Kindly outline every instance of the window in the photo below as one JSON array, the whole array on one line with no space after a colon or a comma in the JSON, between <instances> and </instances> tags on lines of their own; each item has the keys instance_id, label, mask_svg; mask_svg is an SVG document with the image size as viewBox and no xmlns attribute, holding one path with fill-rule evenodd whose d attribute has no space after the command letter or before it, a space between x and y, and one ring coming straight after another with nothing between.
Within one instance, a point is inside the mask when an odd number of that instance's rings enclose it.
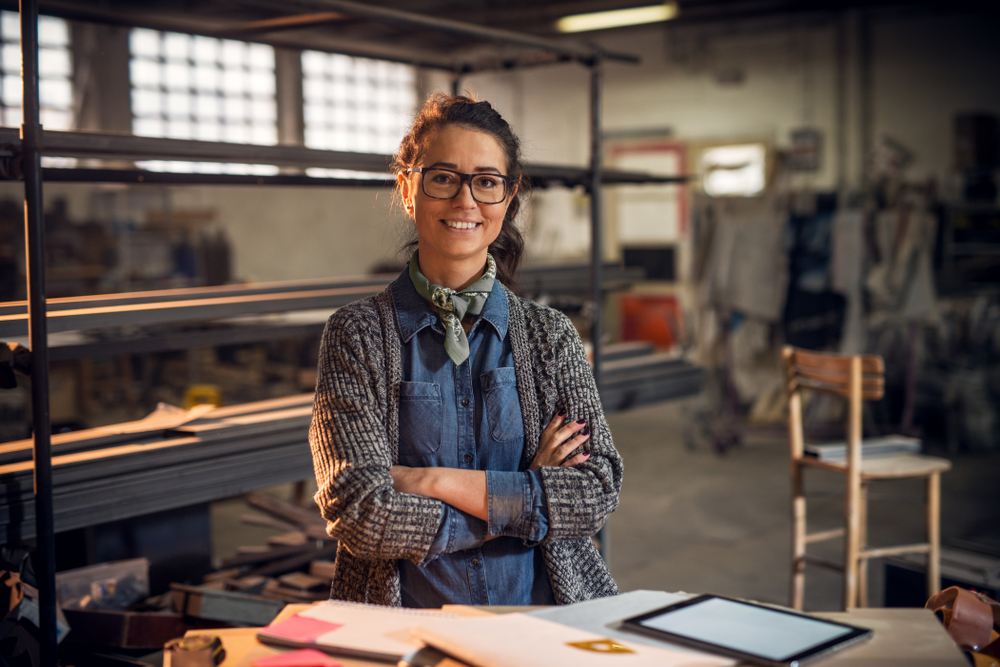
<instances>
[{"instance_id":1,"label":"window","mask_svg":"<svg viewBox=\"0 0 1000 667\"><path fill-rule=\"evenodd\" d=\"M409 125L416 102L415 73L411 66L383 61L305 50L302 55L305 137L305 145L311 148L354 152L391 153L396 150ZM307 174L326 175L331 171L309 169Z\"/></svg>"},{"instance_id":2,"label":"window","mask_svg":"<svg viewBox=\"0 0 1000 667\"><path fill-rule=\"evenodd\" d=\"M38 26L39 54L39 86L40 120L45 129L66 130L73 128L71 69L69 30L65 20L48 16L40 16ZM20 19L17 12L1 11L0 16L0 99L0 114L3 126L18 127L23 123L22 106Z\"/></svg>"},{"instance_id":3,"label":"window","mask_svg":"<svg viewBox=\"0 0 1000 667\"><path fill-rule=\"evenodd\" d=\"M130 34L130 74L132 93L133 133L145 136L256 144L275 144L277 139L275 86L275 61L273 48L265 45L144 29L133 29ZM256 165L149 161L139 165L152 170L268 174L277 173L277 168L269 165Z\"/></svg>"},{"instance_id":4,"label":"window","mask_svg":"<svg viewBox=\"0 0 1000 667\"><path fill-rule=\"evenodd\" d=\"M711 196L753 196L762 192L766 184L766 147L762 144L743 144L716 147L707 149L702 155L700 162L704 191Z\"/></svg>"}]
</instances>

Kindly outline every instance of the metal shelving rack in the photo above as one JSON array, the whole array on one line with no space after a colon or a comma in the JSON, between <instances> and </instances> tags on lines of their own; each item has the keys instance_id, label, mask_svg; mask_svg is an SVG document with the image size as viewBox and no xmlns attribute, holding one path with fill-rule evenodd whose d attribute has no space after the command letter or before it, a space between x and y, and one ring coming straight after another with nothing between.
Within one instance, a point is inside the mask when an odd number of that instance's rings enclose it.
<instances>
[{"instance_id":1,"label":"metal shelving rack","mask_svg":"<svg viewBox=\"0 0 1000 667\"><path fill-rule=\"evenodd\" d=\"M49 362L48 331L59 329L67 311L54 304L52 316L47 316L44 257L45 240L42 219L42 181L88 182L350 186L386 186L386 180L319 178L294 175L260 176L164 173L125 169L41 169L41 156L135 159L150 158L339 168L361 171L385 171L387 156L322 151L296 146L253 146L152 138L97 132L43 132L39 120L37 23L40 0L21 0L24 120L19 137L14 130L0 128L0 164L9 178L24 178L28 287L27 319L32 360L32 411L34 422L34 484L43 665L56 665L56 614L51 449L48 374ZM601 116L603 65L606 61L639 62L637 57L532 36L343 0L296 0L296 7L314 11L335 11L374 21L528 48L546 56L457 63L443 58L407 58L390 48L369 44L360 49L349 45L336 52L403 62L451 73L456 91L462 76L478 72L573 61L590 69L590 152L588 168L529 165L526 171L536 185L582 185L591 195L591 227L590 298L594 305L591 340L601 341L600 307L602 299L601 186L608 183L681 182L686 179L605 170L602 163ZM46 13L71 19L229 37L232 31L208 29L184 20L161 19L140 25L126 16L97 8L51 3L45 5ZM599 388L602 380L602 353L600 344L593 345L593 372ZM280 38L255 40L280 46L295 46L294 41ZM303 294L304 303L315 299L317 294ZM134 303L136 312L151 309ZM18 313L7 312L3 317L21 317Z\"/></svg>"}]
</instances>

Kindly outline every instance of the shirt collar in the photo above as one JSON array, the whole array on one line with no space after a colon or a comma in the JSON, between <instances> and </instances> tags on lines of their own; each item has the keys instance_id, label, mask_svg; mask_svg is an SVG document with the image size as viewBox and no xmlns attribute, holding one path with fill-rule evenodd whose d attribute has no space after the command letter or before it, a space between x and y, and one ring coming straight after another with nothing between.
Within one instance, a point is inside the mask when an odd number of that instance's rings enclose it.
<instances>
[{"instance_id":1,"label":"shirt collar","mask_svg":"<svg viewBox=\"0 0 1000 667\"><path fill-rule=\"evenodd\" d=\"M408 270L404 269L400 276L392 283L391 288L401 340L406 344L421 329L430 326L440 330L439 321L431 306L418 294L409 277ZM488 322L501 340L506 336L508 324L509 309L506 294L500 282L496 280L479 318Z\"/></svg>"}]
</instances>

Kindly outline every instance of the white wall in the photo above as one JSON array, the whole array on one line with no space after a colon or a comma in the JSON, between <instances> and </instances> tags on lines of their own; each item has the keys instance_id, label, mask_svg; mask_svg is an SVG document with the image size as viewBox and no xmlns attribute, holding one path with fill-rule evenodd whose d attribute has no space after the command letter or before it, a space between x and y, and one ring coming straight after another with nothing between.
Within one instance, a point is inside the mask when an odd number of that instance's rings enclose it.
<instances>
[{"instance_id":1,"label":"white wall","mask_svg":"<svg viewBox=\"0 0 1000 667\"><path fill-rule=\"evenodd\" d=\"M177 189L172 204L179 209L199 209L215 207L219 213L218 224L226 230L233 248L234 276L243 280L260 281L304 279L367 274L375 263L394 259L409 226L396 206L391 205L392 193L383 188L253 187L215 187Z\"/></svg>"},{"instance_id":2,"label":"white wall","mask_svg":"<svg viewBox=\"0 0 1000 667\"><path fill-rule=\"evenodd\" d=\"M199 186L166 188L171 210L179 213L213 211L216 217L205 226L224 229L233 249L232 273L235 279L257 282L347 276L369 273L374 263L397 259L397 250L405 244L410 225L392 201L393 192L382 188L278 187L271 186ZM69 218L77 223L93 219L95 208L94 193L102 191L89 184L47 183L42 187L46 205L58 198L67 201ZM23 200L23 185L3 182L0 186L0 197ZM147 222L133 205L130 211L120 211L119 216L141 226Z\"/></svg>"}]
</instances>

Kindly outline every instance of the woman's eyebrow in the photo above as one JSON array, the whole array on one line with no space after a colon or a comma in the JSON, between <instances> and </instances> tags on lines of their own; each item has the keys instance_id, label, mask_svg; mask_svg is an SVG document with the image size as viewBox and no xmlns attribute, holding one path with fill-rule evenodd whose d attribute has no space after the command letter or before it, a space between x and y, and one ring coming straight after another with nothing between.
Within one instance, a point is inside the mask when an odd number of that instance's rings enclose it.
<instances>
[{"instance_id":1,"label":"woman's eyebrow","mask_svg":"<svg viewBox=\"0 0 1000 667\"><path fill-rule=\"evenodd\" d=\"M484 166L482 167L476 167L473 171L477 173L484 172L493 172L499 174L503 173L495 167L489 166ZM457 170L457 164L445 162L437 162L430 165L432 167L438 167Z\"/></svg>"}]
</instances>

